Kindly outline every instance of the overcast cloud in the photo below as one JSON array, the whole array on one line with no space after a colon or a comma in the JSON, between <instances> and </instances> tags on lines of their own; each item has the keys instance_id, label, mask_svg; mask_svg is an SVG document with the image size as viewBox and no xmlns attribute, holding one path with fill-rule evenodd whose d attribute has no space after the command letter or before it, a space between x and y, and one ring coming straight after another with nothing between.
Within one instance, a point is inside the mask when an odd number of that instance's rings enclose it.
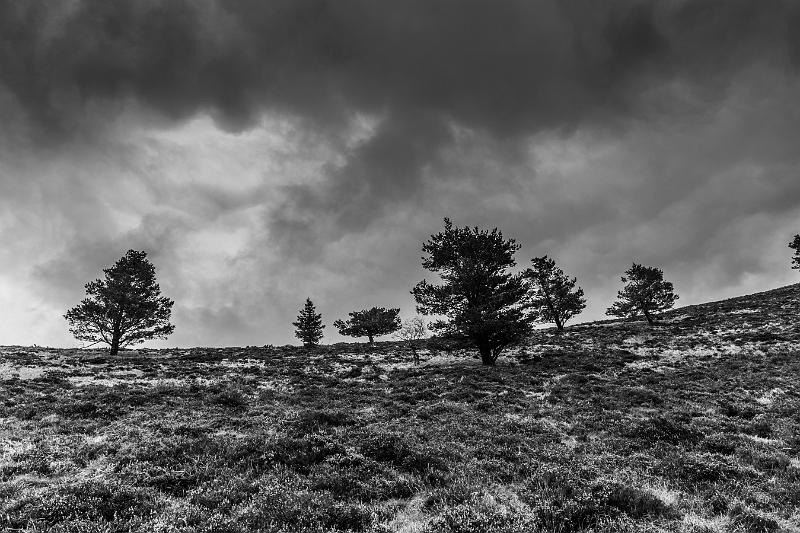
<instances>
[{"instance_id":1,"label":"overcast cloud","mask_svg":"<svg viewBox=\"0 0 800 533\"><path fill-rule=\"evenodd\" d=\"M524 246L517 257L521 267L534 255L549 254L582 285L590 302L582 320L599 319L619 288L619 275L633 260L662 267L686 305L797 282L786 244L800 228L800 4L789 1L405 1L72 1L0 2L0 320L0 344L80 345L69 336L62 314L81 299L84 285L131 248L146 250L155 264L163 292L175 300L173 337L149 345L239 345L294 342L291 323L307 295L316 302L327 324L325 342L342 341L330 324L351 310L377 305L402 307L404 317L414 314L410 287L426 275L420 266L421 244L449 215L457 225L497 226Z\"/></svg>"}]
</instances>

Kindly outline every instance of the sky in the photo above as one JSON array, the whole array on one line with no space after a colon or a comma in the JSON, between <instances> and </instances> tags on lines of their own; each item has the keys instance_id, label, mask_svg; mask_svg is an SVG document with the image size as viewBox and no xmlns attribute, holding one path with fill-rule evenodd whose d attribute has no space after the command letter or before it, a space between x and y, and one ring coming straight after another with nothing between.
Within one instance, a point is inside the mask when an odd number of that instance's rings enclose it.
<instances>
[{"instance_id":1,"label":"sky","mask_svg":"<svg viewBox=\"0 0 800 533\"><path fill-rule=\"evenodd\" d=\"M449 216L457 226L497 227L523 246L516 258L521 269L535 256L549 255L584 288L589 305L575 321L601 319L621 285L620 276L634 261L662 268L685 306L800 282L790 265L789 241L800 229L800 3L787 0L628 0L407 0L393 2L369 0L168 0L30 2L0 2L0 345L82 346L69 335L63 314L84 297L84 286L130 249L145 250L156 269L163 294L173 299L174 335L146 346L237 346L296 343L291 324L308 296L315 302L327 325L323 342L343 341L330 324L355 309L398 306L404 319L415 315L411 288L421 279L438 280L420 267L421 245Z\"/></svg>"}]
</instances>

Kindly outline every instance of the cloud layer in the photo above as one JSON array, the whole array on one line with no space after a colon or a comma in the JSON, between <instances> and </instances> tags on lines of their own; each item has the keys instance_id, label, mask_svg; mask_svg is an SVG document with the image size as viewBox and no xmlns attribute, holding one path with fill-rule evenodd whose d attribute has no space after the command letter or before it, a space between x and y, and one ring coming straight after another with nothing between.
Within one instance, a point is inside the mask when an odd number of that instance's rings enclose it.
<instances>
[{"instance_id":1,"label":"cloud layer","mask_svg":"<svg viewBox=\"0 0 800 533\"><path fill-rule=\"evenodd\" d=\"M330 322L357 307L394 304L413 312L408 289L425 274L419 268L420 243L449 215L456 223L497 226L524 244L519 260L548 252L580 279L591 301L585 318L599 317L616 290L618 274L634 260L656 263L673 279L685 303L791 282L785 242L800 229L800 122L795 102L800 80L800 7L795 2L695 1L523 1L313 2L142 1L9 2L0 4L0 235L0 300L6 309L19 309L0 328L0 343L70 343L60 313L80 298L82 285L131 247L149 250L166 293L175 299L176 335L167 344L242 344L291 341L290 322L307 295L316 300Z\"/></svg>"}]
</instances>

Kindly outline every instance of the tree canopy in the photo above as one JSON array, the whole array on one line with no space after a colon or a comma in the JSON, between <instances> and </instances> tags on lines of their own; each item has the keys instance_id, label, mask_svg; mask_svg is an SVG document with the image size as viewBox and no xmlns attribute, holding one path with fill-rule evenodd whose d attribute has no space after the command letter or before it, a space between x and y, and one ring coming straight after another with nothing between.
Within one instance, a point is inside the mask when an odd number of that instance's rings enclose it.
<instances>
[{"instance_id":1,"label":"tree canopy","mask_svg":"<svg viewBox=\"0 0 800 533\"><path fill-rule=\"evenodd\" d=\"M322 315L317 313L314 304L308 297L304 306L300 311L295 322L291 323L296 327L295 335L306 347L316 346L322 338L325 325L322 324Z\"/></svg>"},{"instance_id":2,"label":"tree canopy","mask_svg":"<svg viewBox=\"0 0 800 533\"><path fill-rule=\"evenodd\" d=\"M111 354L116 355L121 347L137 344L149 339L166 338L176 327L169 322L173 301L161 295L159 286L156 281L155 268L144 251L130 250L111 267L103 270L105 277L85 284L87 297L64 315L69 324L70 331L77 339L97 343L103 342L109 345Z\"/></svg>"},{"instance_id":3,"label":"tree canopy","mask_svg":"<svg viewBox=\"0 0 800 533\"><path fill-rule=\"evenodd\" d=\"M558 330L563 330L566 321L580 313L586 306L583 289L575 287L577 280L574 276L571 280L557 265L554 260L546 256L532 258L532 267L527 269L524 274L530 285L530 291L531 305L540 321L555 323Z\"/></svg>"},{"instance_id":4,"label":"tree canopy","mask_svg":"<svg viewBox=\"0 0 800 533\"><path fill-rule=\"evenodd\" d=\"M373 342L375 337L391 334L401 328L401 321L399 317L400 308L388 309L381 307L374 307L366 310L354 311L349 313L350 318L346 321L339 319L334 322L334 326L338 329L340 334L355 337L368 337L369 344Z\"/></svg>"},{"instance_id":5,"label":"tree canopy","mask_svg":"<svg viewBox=\"0 0 800 533\"><path fill-rule=\"evenodd\" d=\"M800 269L800 234L794 236L793 240L789 243L789 247L795 251L794 255L792 259L792 269Z\"/></svg>"},{"instance_id":6,"label":"tree canopy","mask_svg":"<svg viewBox=\"0 0 800 533\"><path fill-rule=\"evenodd\" d=\"M679 297L673 291L673 284L663 280L663 270L655 267L649 267L634 263L626 272L621 278L622 282L627 284L618 293L618 300L606 311L606 315L622 317L634 317L643 314L649 324L654 325L653 314L673 307L675 302Z\"/></svg>"},{"instance_id":7,"label":"tree canopy","mask_svg":"<svg viewBox=\"0 0 800 533\"><path fill-rule=\"evenodd\" d=\"M525 298L527 291L522 275L510 273L509 269L515 266L514 254L521 247L512 239L506 240L497 228L490 231L474 227L455 228L449 218L444 218L444 231L431 236L421 249L428 255L422 258L422 267L440 275L443 284L437 285L423 280L412 289L418 312L425 315L437 315L445 317L432 322L429 329L444 335L467 338L476 346L485 365L494 365L502 350L525 337L531 330L532 317L526 311Z\"/></svg>"}]
</instances>

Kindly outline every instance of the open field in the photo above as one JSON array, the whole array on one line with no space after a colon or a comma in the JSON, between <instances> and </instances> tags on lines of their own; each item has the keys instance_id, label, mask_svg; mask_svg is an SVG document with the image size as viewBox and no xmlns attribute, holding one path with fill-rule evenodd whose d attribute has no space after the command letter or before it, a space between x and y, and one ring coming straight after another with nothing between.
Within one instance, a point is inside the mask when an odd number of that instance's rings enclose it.
<instances>
[{"instance_id":1,"label":"open field","mask_svg":"<svg viewBox=\"0 0 800 533\"><path fill-rule=\"evenodd\" d=\"M660 531L713 532L800 531L800 286L794 285L765 293L671 311L655 329L641 323L606 322L569 327L562 335L544 329L492 368L482 367L471 352L423 349L421 366L413 367L408 349L395 343L341 344L311 350L283 347L127 351L112 359L102 351L4 347L0 359L0 528L6 531L217 531L314 531L485 532Z\"/></svg>"}]
</instances>

